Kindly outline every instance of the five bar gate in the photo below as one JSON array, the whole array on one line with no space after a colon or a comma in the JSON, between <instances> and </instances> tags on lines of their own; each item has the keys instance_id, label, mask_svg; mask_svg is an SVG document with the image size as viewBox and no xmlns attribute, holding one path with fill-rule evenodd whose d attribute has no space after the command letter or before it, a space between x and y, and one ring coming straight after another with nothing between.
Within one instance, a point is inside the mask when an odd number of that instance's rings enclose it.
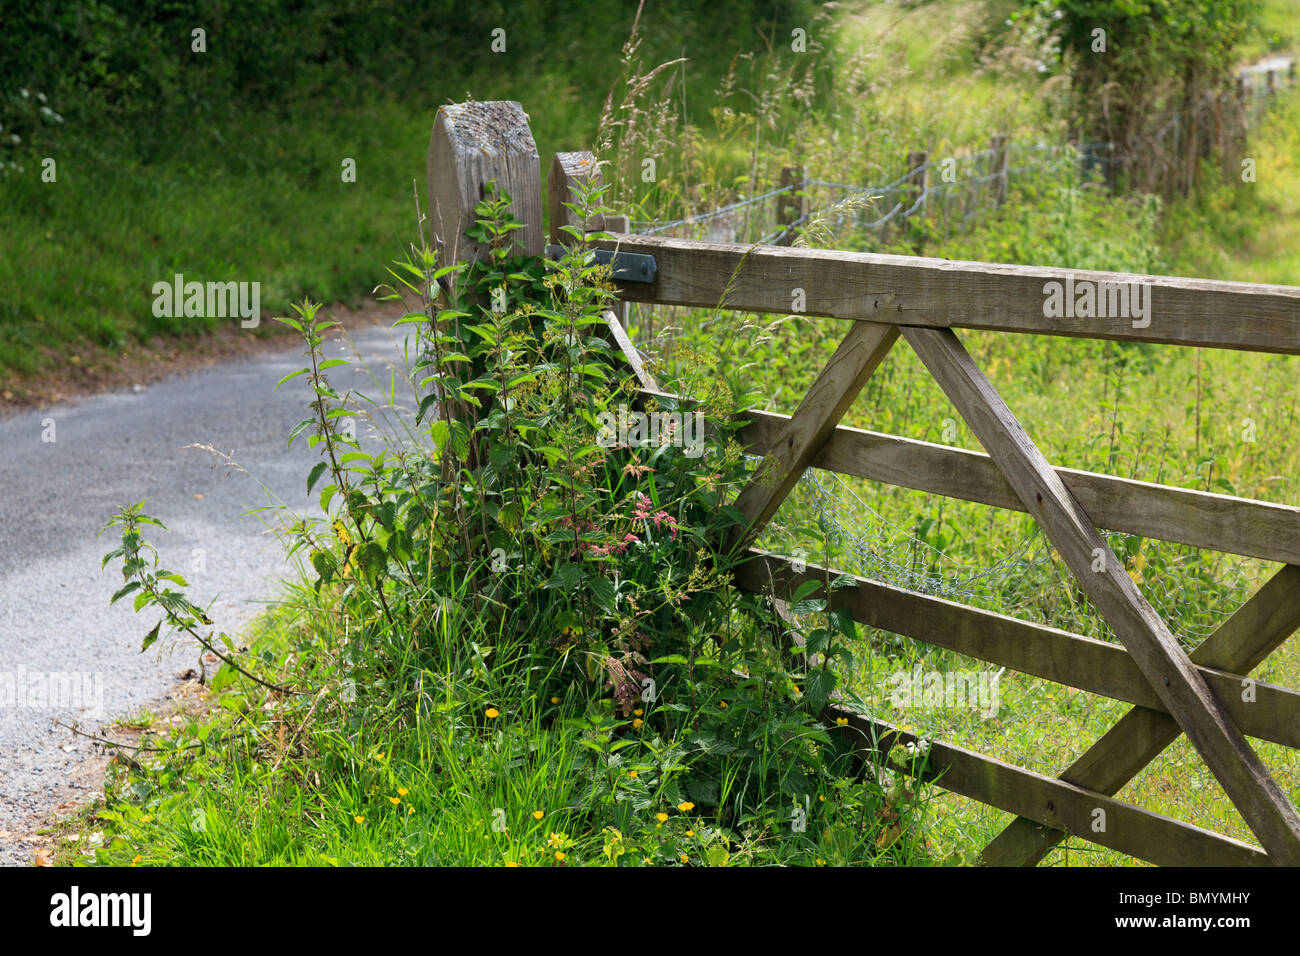
<instances>
[{"instance_id":1,"label":"five bar gate","mask_svg":"<svg viewBox=\"0 0 1300 956\"><path fill-rule=\"evenodd\" d=\"M848 332L791 417L758 411L741 437L764 461L735 503L751 521L733 543L750 551L735 583L745 589L788 599L804 581L837 579L842 572L812 565L797 573L786 559L750 546L807 468L814 467L1031 514L1123 647L863 578L825 596L860 622L1018 671L1130 703L1133 709L1056 779L959 747L932 740L923 775L939 786L1018 816L983 852L990 865L1034 865L1067 834L1161 865L1300 865L1300 815L1246 740L1247 736L1300 748L1300 693L1247 676L1300 625L1300 508L1053 467L965 349L954 329L977 329L1300 354L1300 288L622 235L595 243L597 249L653 258L653 266L619 288L622 300L785 315L794 289L803 289L807 314L849 321ZM519 250L543 253L539 158L519 103L460 103L439 110L429 154L431 220L438 245L475 253L462 232L487 180L494 178L514 197ZM1098 527L1282 563L1281 571L1188 655L1118 562L1094 560L1107 549ZM985 454L841 426L841 418L900 337L906 340L984 446ZM1264 848L1129 805L1113 795L1184 732ZM1151 297L1150 322L1136 324L1124 313L1082 320L1044 315L1045 286L1092 283L1102 299L1145 285ZM876 761L915 738L890 724L831 703L821 719ZM558 154L550 174L551 236L557 239L576 185L599 174L590 153ZM636 370L647 397L660 394L613 313L610 328Z\"/></svg>"}]
</instances>

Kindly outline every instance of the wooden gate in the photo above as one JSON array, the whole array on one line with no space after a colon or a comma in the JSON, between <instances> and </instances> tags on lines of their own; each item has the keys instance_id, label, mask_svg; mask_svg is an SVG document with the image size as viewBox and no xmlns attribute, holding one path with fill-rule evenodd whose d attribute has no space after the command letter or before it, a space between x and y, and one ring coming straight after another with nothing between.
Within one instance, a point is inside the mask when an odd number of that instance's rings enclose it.
<instances>
[{"instance_id":1,"label":"wooden gate","mask_svg":"<svg viewBox=\"0 0 1300 956\"><path fill-rule=\"evenodd\" d=\"M1056 779L939 741L931 741L924 776L939 786L1018 816L981 854L986 865L1033 865L1068 834L1162 865L1300 865L1300 815L1252 749L1245 735L1300 748L1300 694L1247 676L1300 625L1300 508L1051 466L964 347L955 328L1300 354L1300 288L1251 284L621 235L596 247L655 257L654 280L620 285L622 300L786 315L798 289L810 315L851 321L850 329L791 417L756 411L741 438L764 461L736 502L750 522L731 544L749 553L736 581L741 588L789 599L803 582L839 578L841 571L811 565L799 573L784 559L751 546L807 468L812 467L1031 514L1123 647L863 578L826 595L832 608L846 608L856 621L1024 673L1131 703L1133 709ZM1283 563L1272 579L1189 655L1117 560L1096 560L1109 553L1100 528ZM985 454L841 426L839 422L900 337L906 340L983 445ZM1264 849L1116 800L1114 794L1184 732ZM871 760L882 761L896 743L916 740L897 727L832 703L821 718ZM573 171L595 174L589 154L562 154L552 167L552 235L568 216L559 202L573 186ZM1080 290L1090 286L1105 314L1083 319L1061 315L1043 305L1053 288ZM611 329L638 372L646 398L661 395L611 312ZM1121 306L1132 295L1148 296L1149 311L1139 319Z\"/></svg>"}]
</instances>

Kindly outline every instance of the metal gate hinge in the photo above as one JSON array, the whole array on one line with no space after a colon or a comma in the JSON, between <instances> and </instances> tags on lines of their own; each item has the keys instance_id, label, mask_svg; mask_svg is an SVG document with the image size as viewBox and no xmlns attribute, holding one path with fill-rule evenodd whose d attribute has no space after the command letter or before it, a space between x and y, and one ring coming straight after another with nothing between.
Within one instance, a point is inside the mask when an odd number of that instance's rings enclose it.
<instances>
[{"instance_id":1,"label":"metal gate hinge","mask_svg":"<svg viewBox=\"0 0 1300 956\"><path fill-rule=\"evenodd\" d=\"M596 249L594 258L598 264L611 264L611 278L617 281L626 282L653 283L657 276L657 263L652 255L647 254L620 252L616 254L611 250ZM546 256L552 259L558 258L562 253L562 248L557 245L547 245Z\"/></svg>"}]
</instances>

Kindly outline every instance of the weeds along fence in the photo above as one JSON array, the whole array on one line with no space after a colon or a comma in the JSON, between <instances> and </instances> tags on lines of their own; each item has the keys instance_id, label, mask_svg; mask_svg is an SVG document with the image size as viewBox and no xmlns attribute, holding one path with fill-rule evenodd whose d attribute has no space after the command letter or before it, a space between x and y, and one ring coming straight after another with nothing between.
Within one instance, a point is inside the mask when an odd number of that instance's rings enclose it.
<instances>
[{"instance_id":1,"label":"weeds along fence","mask_svg":"<svg viewBox=\"0 0 1300 956\"><path fill-rule=\"evenodd\" d=\"M1098 180L1115 193L1130 189L1170 196L1190 192L1202 161L1218 156L1225 176L1240 175L1247 131L1255 127L1281 90L1295 87L1295 63L1289 57L1275 57L1240 71L1233 92L1208 91L1186 106L1150 118L1147 133L1129 139L1063 144L1015 144L1005 135L991 135L986 149L941 153L920 148L901 155L896 179L872 185L836 182L810 176L806 166L783 166L779 184L716 208L665 221L631 220L632 231L642 235L790 245L810 222L821 221L838 230L850 230L865 249L905 240L916 227L946 236L965 231L1005 203L1013 183L1028 183L1043 177L1077 176L1083 182Z\"/></svg>"},{"instance_id":2,"label":"weeds along fence","mask_svg":"<svg viewBox=\"0 0 1300 956\"><path fill-rule=\"evenodd\" d=\"M987 865L1033 865L1068 834L1159 865L1300 865L1300 814L1248 743L1247 736L1300 749L1300 692L1248 676L1300 626L1300 508L1052 466L969 354L957 331L971 329L1300 355L1300 288L621 234L593 242L611 260L622 301L784 315L796 288L804 289L807 315L849 322L847 334L791 415L752 411L741 439L762 462L735 502L749 523L730 543L748 555L734 584L782 604L809 582L821 582L831 609L844 609L860 624L1132 705L1131 709L1076 761L1053 778L940 740L923 741L886 719L831 702L820 716L829 731L843 736L867 766L888 767L1017 816L981 853ZM809 467L1032 515L1119 643L1097 640L823 566L798 564L752 544ZM526 118L518 103L468 103L440 109L430 148L431 217L438 245L470 247L462 232L487 180L497 178L529 218L516 235L522 251L542 254L540 167ZM1270 580L1189 654L1106 546L1101 528L1283 564ZM841 426L840 420L900 338L905 340L984 446L982 453ZM1257 846L1116 799L1122 787L1184 733L1259 841ZM599 174L591 153L558 154L551 168L551 236L570 219L562 201ZM1096 293L1095 319L1067 318L1044 306L1053 284ZM610 331L635 371L645 398L665 397L612 312ZM926 753L922 763L893 758L898 743ZM1140 294L1150 307L1138 322L1125 305Z\"/></svg>"}]
</instances>

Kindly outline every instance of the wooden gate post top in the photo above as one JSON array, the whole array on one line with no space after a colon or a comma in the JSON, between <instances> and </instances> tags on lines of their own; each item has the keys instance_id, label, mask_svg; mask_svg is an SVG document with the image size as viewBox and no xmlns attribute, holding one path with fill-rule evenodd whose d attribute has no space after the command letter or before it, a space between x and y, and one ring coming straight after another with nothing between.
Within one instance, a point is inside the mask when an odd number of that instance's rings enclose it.
<instances>
[{"instance_id":1,"label":"wooden gate post top","mask_svg":"<svg viewBox=\"0 0 1300 956\"><path fill-rule=\"evenodd\" d=\"M563 204L581 202L580 188L599 188L602 184L602 177L593 153L589 151L556 152L548 177L550 242L568 247L574 243L574 237L563 230L564 225L581 226L581 220L579 215ZM603 216L595 215L587 223L588 230L599 231L603 226Z\"/></svg>"},{"instance_id":2,"label":"wooden gate post top","mask_svg":"<svg viewBox=\"0 0 1300 956\"><path fill-rule=\"evenodd\" d=\"M511 212L525 227L512 233L516 252L541 256L544 251L539 154L521 104L514 101L473 101L440 107L433 126L428 155L429 221L439 267L460 260L475 260L484 256L484 247L465 236L465 229L475 224L474 205L484 197L487 181L495 179L500 189L512 196Z\"/></svg>"}]
</instances>

